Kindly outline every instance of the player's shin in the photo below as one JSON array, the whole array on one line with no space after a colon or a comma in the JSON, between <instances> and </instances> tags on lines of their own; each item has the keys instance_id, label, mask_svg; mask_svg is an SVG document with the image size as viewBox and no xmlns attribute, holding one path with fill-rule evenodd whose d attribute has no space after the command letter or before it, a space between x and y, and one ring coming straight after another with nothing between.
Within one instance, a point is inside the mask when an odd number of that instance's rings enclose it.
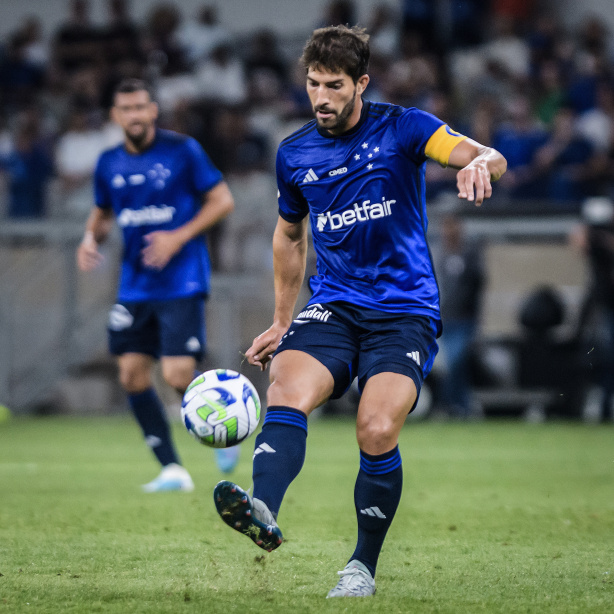
<instances>
[{"instance_id":1,"label":"player's shin","mask_svg":"<svg viewBox=\"0 0 614 614\"><path fill-rule=\"evenodd\" d=\"M350 560L359 560L365 565L374 577L379 556L385 537L395 515L401 496L403 478L401 457L397 446L392 450L381 455L369 455L360 450L360 468L356 482L354 495L358 526L358 537L356 549Z\"/></svg>"},{"instance_id":2,"label":"player's shin","mask_svg":"<svg viewBox=\"0 0 614 614\"><path fill-rule=\"evenodd\" d=\"M273 406L268 408L262 430L256 440L253 462L253 481L254 485L253 496L264 502L276 518L287 488L299 473L303 465L305 457L307 430L307 417L303 412L284 406Z\"/></svg>"},{"instance_id":3,"label":"player's shin","mask_svg":"<svg viewBox=\"0 0 614 614\"><path fill-rule=\"evenodd\" d=\"M128 401L133 413L143 432L146 441L162 466L180 462L172 442L168 423L163 405L152 387L140 393L128 395Z\"/></svg>"}]
</instances>

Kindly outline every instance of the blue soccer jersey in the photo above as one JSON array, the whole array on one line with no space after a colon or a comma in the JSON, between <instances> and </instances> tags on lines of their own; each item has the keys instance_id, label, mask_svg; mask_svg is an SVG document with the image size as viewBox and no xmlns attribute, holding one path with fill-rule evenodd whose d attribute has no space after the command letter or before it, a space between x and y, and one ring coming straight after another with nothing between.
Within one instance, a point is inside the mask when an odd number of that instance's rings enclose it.
<instances>
[{"instance_id":1,"label":"blue soccer jersey","mask_svg":"<svg viewBox=\"0 0 614 614\"><path fill-rule=\"evenodd\" d=\"M337 137L319 128L314 119L280 143L277 157L277 172L279 195L279 215L288 222L297 222L309 214L314 247L317 255L317 274L310 279L311 303L347 302L368 308L395 313L414 313L440 319L438 290L426 237L427 225L425 194L425 165L427 156L445 165L453 148L466 137L452 131L440 120L426 112L387 104L364 101L361 117L357 126Z\"/></svg>"},{"instance_id":2,"label":"blue soccer jersey","mask_svg":"<svg viewBox=\"0 0 614 614\"><path fill-rule=\"evenodd\" d=\"M147 267L142 263L141 251L145 245L144 235L154 231L176 229L191 220L202 206L202 196L222 180L222 174L212 163L200 145L192 138L164 130L157 130L155 139L149 148L138 154L131 154L121 145L103 153L99 159L95 174L95 199L97 207L113 209L117 222L123 233L124 249L118 293L118 301L140 301L168 299L208 294L209 288L210 262L205 239L202 235L187 243L161 271Z\"/></svg>"}]
</instances>

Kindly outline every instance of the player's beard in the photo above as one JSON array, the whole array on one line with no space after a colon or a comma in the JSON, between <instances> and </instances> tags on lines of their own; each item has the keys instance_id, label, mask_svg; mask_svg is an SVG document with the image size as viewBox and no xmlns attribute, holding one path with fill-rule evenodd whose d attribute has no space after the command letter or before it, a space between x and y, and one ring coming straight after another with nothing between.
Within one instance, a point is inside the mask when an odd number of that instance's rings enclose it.
<instances>
[{"instance_id":1,"label":"player's beard","mask_svg":"<svg viewBox=\"0 0 614 614\"><path fill-rule=\"evenodd\" d=\"M138 123L134 125L141 127L138 132L131 132L125 129L125 136L127 140L129 140L133 147L138 150L142 149L146 142L148 134L148 126L143 123Z\"/></svg>"},{"instance_id":2,"label":"player's beard","mask_svg":"<svg viewBox=\"0 0 614 614\"><path fill-rule=\"evenodd\" d=\"M313 110L316 112L316 120L320 128L339 134L345 132L348 121L354 110L356 101L356 88L355 88L352 96L348 103L343 107L339 113L334 112L329 109L322 109L322 107L318 107ZM317 112L320 110L324 110L327 112L332 112L333 116L324 120L318 119ZM328 123L332 121L332 124Z\"/></svg>"}]
</instances>

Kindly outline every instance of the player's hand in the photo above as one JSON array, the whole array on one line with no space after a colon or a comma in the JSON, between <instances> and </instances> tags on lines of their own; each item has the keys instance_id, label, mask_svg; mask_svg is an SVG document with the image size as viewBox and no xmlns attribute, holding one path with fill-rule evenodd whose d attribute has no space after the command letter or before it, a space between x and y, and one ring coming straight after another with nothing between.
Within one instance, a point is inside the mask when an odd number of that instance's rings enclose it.
<instances>
[{"instance_id":1,"label":"player's hand","mask_svg":"<svg viewBox=\"0 0 614 614\"><path fill-rule=\"evenodd\" d=\"M270 328L254 339L252 345L247 351L245 356L250 364L256 366L260 367L261 371L265 370L278 346L281 339L287 330L287 326L283 326L279 324L274 323Z\"/></svg>"},{"instance_id":2,"label":"player's hand","mask_svg":"<svg viewBox=\"0 0 614 614\"><path fill-rule=\"evenodd\" d=\"M157 231L146 234L143 238L146 244L141 251L142 262L147 267L159 270L163 269L177 252L182 248L183 244L172 231Z\"/></svg>"},{"instance_id":3,"label":"player's hand","mask_svg":"<svg viewBox=\"0 0 614 614\"><path fill-rule=\"evenodd\" d=\"M485 198L490 198L492 194L491 176L487 164L486 160L476 159L465 167L458 171L457 176L457 180L458 196L469 201L475 200L475 205L480 206Z\"/></svg>"},{"instance_id":4,"label":"player's hand","mask_svg":"<svg viewBox=\"0 0 614 614\"><path fill-rule=\"evenodd\" d=\"M103 255L98 250L98 245L92 236L86 235L78 247L76 253L76 260L79 269L84 272L88 272L99 266L104 259Z\"/></svg>"}]
</instances>

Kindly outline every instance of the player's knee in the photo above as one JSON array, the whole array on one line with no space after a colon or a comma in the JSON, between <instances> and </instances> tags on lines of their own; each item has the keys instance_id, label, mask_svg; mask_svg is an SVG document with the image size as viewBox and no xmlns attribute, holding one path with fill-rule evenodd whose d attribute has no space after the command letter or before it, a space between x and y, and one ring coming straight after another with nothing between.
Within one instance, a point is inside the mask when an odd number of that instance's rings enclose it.
<instances>
[{"instance_id":1,"label":"player's knee","mask_svg":"<svg viewBox=\"0 0 614 614\"><path fill-rule=\"evenodd\" d=\"M369 454L382 454L390 450L396 445L398 440L399 430L395 421L386 416L369 416L358 420L357 425L357 439L360 449Z\"/></svg>"},{"instance_id":2,"label":"player's knee","mask_svg":"<svg viewBox=\"0 0 614 614\"><path fill-rule=\"evenodd\" d=\"M163 379L167 384L181 393L183 393L191 382L194 376L194 372L193 369L188 370L180 368L163 368L162 373Z\"/></svg>"},{"instance_id":3,"label":"player's knee","mask_svg":"<svg viewBox=\"0 0 614 614\"><path fill-rule=\"evenodd\" d=\"M140 370L128 369L121 369L119 375L120 386L129 394L137 394L146 390L151 387L152 384L150 375L148 372L144 372Z\"/></svg>"}]
</instances>

